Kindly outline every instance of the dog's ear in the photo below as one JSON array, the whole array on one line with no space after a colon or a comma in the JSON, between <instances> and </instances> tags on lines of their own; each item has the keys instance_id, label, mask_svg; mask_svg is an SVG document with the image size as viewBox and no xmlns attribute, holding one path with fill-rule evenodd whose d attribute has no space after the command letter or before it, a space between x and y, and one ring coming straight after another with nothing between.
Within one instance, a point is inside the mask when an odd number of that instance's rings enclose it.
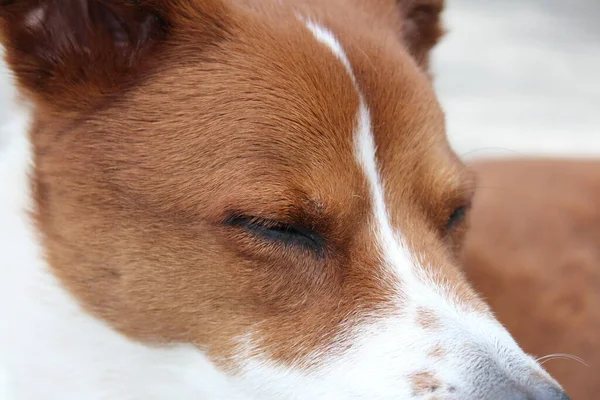
<instances>
[{"instance_id":1,"label":"dog's ear","mask_svg":"<svg viewBox=\"0 0 600 400\"><path fill-rule=\"evenodd\" d=\"M441 14L444 8L444 0L396 0L404 17L403 30L402 34L412 55L423 68L428 69L429 65L429 57L430 51L444 34L444 30L441 20Z\"/></svg>"},{"instance_id":2,"label":"dog's ear","mask_svg":"<svg viewBox=\"0 0 600 400\"><path fill-rule=\"evenodd\" d=\"M149 60L168 41L176 19L182 15L174 15L176 3L178 13L197 13L198 20L204 18L207 25L214 24L209 17L217 8L211 9L212 1L206 0L208 10L192 10L203 6L194 6L184 0L176 2L167 0L0 0L0 38L6 50L6 60L13 71L19 85L37 101L54 106L73 109L83 109L146 74L153 65Z\"/></svg>"}]
</instances>

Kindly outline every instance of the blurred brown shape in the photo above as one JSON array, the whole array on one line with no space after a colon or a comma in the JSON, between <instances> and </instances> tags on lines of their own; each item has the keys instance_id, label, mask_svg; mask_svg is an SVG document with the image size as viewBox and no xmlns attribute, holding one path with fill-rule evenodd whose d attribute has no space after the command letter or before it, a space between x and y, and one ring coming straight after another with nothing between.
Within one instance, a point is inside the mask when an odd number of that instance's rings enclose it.
<instances>
[{"instance_id":1,"label":"blurred brown shape","mask_svg":"<svg viewBox=\"0 0 600 400\"><path fill-rule=\"evenodd\" d=\"M536 160L509 160L477 163L473 165L478 174L478 189L471 216L471 229L468 234L463 252L466 270L475 286L484 296L497 314L525 351L537 357L555 353L569 353L583 359L588 366L569 359L553 359L543 365L564 387L574 400L594 400L600 398L600 161Z\"/></svg>"}]
</instances>

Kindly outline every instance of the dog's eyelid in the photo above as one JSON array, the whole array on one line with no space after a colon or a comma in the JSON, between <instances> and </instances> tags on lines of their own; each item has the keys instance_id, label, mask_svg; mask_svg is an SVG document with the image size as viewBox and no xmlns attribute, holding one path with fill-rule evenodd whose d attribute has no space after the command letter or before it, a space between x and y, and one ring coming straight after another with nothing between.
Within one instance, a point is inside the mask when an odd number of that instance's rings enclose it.
<instances>
[{"instance_id":1,"label":"dog's eyelid","mask_svg":"<svg viewBox=\"0 0 600 400\"><path fill-rule=\"evenodd\" d=\"M446 222L445 228L446 232L451 232L462 223L466 218L472 206L470 201L467 202L454 208L448 218Z\"/></svg>"},{"instance_id":2,"label":"dog's eyelid","mask_svg":"<svg viewBox=\"0 0 600 400\"><path fill-rule=\"evenodd\" d=\"M323 256L325 247L325 237L313 229L304 226L306 225L290 223L282 221L247 215L234 214L225 220L225 225L234 227L241 228L253 235L261 238L267 240L284 244L290 246L309 248L317 253L320 257Z\"/></svg>"}]
</instances>

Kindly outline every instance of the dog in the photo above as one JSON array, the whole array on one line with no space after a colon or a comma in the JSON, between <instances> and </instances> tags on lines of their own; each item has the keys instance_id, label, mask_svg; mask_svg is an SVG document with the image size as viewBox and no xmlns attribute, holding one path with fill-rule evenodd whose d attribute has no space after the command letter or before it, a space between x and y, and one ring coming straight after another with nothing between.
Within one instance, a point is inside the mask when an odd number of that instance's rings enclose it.
<instances>
[{"instance_id":1,"label":"dog","mask_svg":"<svg viewBox=\"0 0 600 400\"><path fill-rule=\"evenodd\" d=\"M19 107L5 133L1 179L2 329L0 353L4 399L279 399L430 399L513 399L560 400L568 396L534 359L524 353L470 286L459 267L458 255L474 185L471 173L452 152L445 138L444 117L432 88L427 55L442 33L440 0L297 0L3 0L0 4L0 35L19 95Z\"/></svg>"},{"instance_id":2,"label":"dog","mask_svg":"<svg viewBox=\"0 0 600 400\"><path fill-rule=\"evenodd\" d=\"M462 254L466 273L476 288L480 290L500 319L528 353L537 354L548 369L574 398L582 400L594 400L600 392L600 383L596 377L600 362L600 255L597 244L600 240L600 208L600 163L594 160L551 159L518 159L478 161L471 166L477 174L478 188L470 215L470 228L465 238Z\"/></svg>"}]
</instances>

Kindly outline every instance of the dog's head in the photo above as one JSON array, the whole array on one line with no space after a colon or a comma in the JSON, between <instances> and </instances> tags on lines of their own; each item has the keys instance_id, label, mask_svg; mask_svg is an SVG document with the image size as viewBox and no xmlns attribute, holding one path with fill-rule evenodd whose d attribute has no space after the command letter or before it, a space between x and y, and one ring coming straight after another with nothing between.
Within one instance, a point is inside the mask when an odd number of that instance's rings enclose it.
<instances>
[{"instance_id":1,"label":"dog's head","mask_svg":"<svg viewBox=\"0 0 600 400\"><path fill-rule=\"evenodd\" d=\"M34 107L31 137L34 150L33 182L37 224L52 271L85 309L131 339L149 346L189 344L190 357L205 357L250 399L565 399L555 383L516 344L466 282L455 259L473 187L472 177L448 146L444 131L444 117L433 92L427 68L427 54L440 35L441 0L302 1L148 0L6 0L0 3L0 26L7 57L23 95Z\"/></svg>"}]
</instances>

